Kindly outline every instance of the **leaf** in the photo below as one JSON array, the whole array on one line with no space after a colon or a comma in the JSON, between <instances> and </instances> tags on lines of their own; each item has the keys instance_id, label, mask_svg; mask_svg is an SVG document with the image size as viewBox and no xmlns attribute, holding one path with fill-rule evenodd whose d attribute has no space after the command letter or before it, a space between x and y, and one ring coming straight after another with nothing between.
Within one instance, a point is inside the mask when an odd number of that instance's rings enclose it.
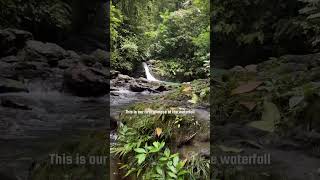
<instances>
[{"instance_id":1,"label":"leaf","mask_svg":"<svg viewBox=\"0 0 320 180\"><path fill-rule=\"evenodd\" d=\"M240 101L239 104L244 106L245 107L250 111L251 111L255 108L257 104L255 102L249 101Z\"/></svg>"},{"instance_id":2,"label":"leaf","mask_svg":"<svg viewBox=\"0 0 320 180\"><path fill-rule=\"evenodd\" d=\"M277 107L274 103L265 101L264 104L264 108L261 119L260 121L255 121L248 123L248 126L256 128L261 130L270 132L274 132L276 122L279 122L281 117L280 118L280 113Z\"/></svg>"},{"instance_id":3,"label":"leaf","mask_svg":"<svg viewBox=\"0 0 320 180\"><path fill-rule=\"evenodd\" d=\"M167 167L172 171L172 172L176 174L177 172L176 168L173 166L171 165Z\"/></svg>"},{"instance_id":4,"label":"leaf","mask_svg":"<svg viewBox=\"0 0 320 180\"><path fill-rule=\"evenodd\" d=\"M124 176L125 177L129 176L130 174L136 170L136 168L133 168L129 170Z\"/></svg>"},{"instance_id":5,"label":"leaf","mask_svg":"<svg viewBox=\"0 0 320 180\"><path fill-rule=\"evenodd\" d=\"M177 175L173 174L175 173L169 172L168 171L168 175L173 178L177 178Z\"/></svg>"},{"instance_id":6,"label":"leaf","mask_svg":"<svg viewBox=\"0 0 320 180\"><path fill-rule=\"evenodd\" d=\"M163 175L164 175L164 171L158 166L156 166L156 170L158 174Z\"/></svg>"},{"instance_id":7,"label":"leaf","mask_svg":"<svg viewBox=\"0 0 320 180\"><path fill-rule=\"evenodd\" d=\"M161 128L157 128L156 127L155 132L158 137L160 137L160 136L162 133L162 129Z\"/></svg>"},{"instance_id":8,"label":"leaf","mask_svg":"<svg viewBox=\"0 0 320 180\"><path fill-rule=\"evenodd\" d=\"M157 148L159 148L160 144L157 140L156 142L153 142L153 146Z\"/></svg>"},{"instance_id":9,"label":"leaf","mask_svg":"<svg viewBox=\"0 0 320 180\"><path fill-rule=\"evenodd\" d=\"M179 176L184 175L190 173L188 171L184 170L180 171L178 174Z\"/></svg>"},{"instance_id":10,"label":"leaf","mask_svg":"<svg viewBox=\"0 0 320 180\"><path fill-rule=\"evenodd\" d=\"M186 87L182 90L184 93L189 93L192 89L192 87L190 86L188 86Z\"/></svg>"},{"instance_id":11,"label":"leaf","mask_svg":"<svg viewBox=\"0 0 320 180\"><path fill-rule=\"evenodd\" d=\"M264 82L260 81L251 81L253 82L249 82L245 84L241 85L235 89L232 90L231 95L241 94L253 91L254 90L258 87Z\"/></svg>"},{"instance_id":12,"label":"leaf","mask_svg":"<svg viewBox=\"0 0 320 180\"><path fill-rule=\"evenodd\" d=\"M165 146L165 142L161 142L160 147L159 145L159 149L161 149Z\"/></svg>"},{"instance_id":13,"label":"leaf","mask_svg":"<svg viewBox=\"0 0 320 180\"><path fill-rule=\"evenodd\" d=\"M266 101L264 103L264 109L261 120L264 121L273 121L274 123L280 121L280 113L277 107L274 103Z\"/></svg>"},{"instance_id":14,"label":"leaf","mask_svg":"<svg viewBox=\"0 0 320 180\"><path fill-rule=\"evenodd\" d=\"M158 160L161 161L167 161L169 159L165 157L162 157Z\"/></svg>"},{"instance_id":15,"label":"leaf","mask_svg":"<svg viewBox=\"0 0 320 180\"><path fill-rule=\"evenodd\" d=\"M142 171L142 169L139 169L137 173L137 177L139 177L139 176Z\"/></svg>"},{"instance_id":16,"label":"leaf","mask_svg":"<svg viewBox=\"0 0 320 180\"><path fill-rule=\"evenodd\" d=\"M176 167L179 161L179 157L177 156L173 158L173 165Z\"/></svg>"},{"instance_id":17,"label":"leaf","mask_svg":"<svg viewBox=\"0 0 320 180\"><path fill-rule=\"evenodd\" d=\"M233 148L234 147L229 147L222 145L217 146L223 151L226 152L236 153L240 153L243 152L243 149Z\"/></svg>"},{"instance_id":18,"label":"leaf","mask_svg":"<svg viewBox=\"0 0 320 180\"><path fill-rule=\"evenodd\" d=\"M193 104L196 104L199 100L199 99L198 95L197 95L193 93L192 98L193 99L189 100L187 101Z\"/></svg>"},{"instance_id":19,"label":"leaf","mask_svg":"<svg viewBox=\"0 0 320 180\"><path fill-rule=\"evenodd\" d=\"M179 171L183 166L184 168L184 166L186 163L188 159L184 159L186 160L180 161L177 165L176 167Z\"/></svg>"},{"instance_id":20,"label":"leaf","mask_svg":"<svg viewBox=\"0 0 320 180\"><path fill-rule=\"evenodd\" d=\"M143 163L144 162L146 158L146 154L139 154L135 156L138 160L138 163L139 165Z\"/></svg>"},{"instance_id":21,"label":"leaf","mask_svg":"<svg viewBox=\"0 0 320 180\"><path fill-rule=\"evenodd\" d=\"M164 152L164 155L167 157L171 156L170 155L170 151L167 147Z\"/></svg>"},{"instance_id":22,"label":"leaf","mask_svg":"<svg viewBox=\"0 0 320 180\"><path fill-rule=\"evenodd\" d=\"M294 96L290 98L289 101L289 107L292 108L296 106L303 101L304 97L305 96Z\"/></svg>"},{"instance_id":23,"label":"leaf","mask_svg":"<svg viewBox=\"0 0 320 180\"><path fill-rule=\"evenodd\" d=\"M146 153L146 150L142 148L137 148L133 150L136 152L139 153Z\"/></svg>"}]
</instances>

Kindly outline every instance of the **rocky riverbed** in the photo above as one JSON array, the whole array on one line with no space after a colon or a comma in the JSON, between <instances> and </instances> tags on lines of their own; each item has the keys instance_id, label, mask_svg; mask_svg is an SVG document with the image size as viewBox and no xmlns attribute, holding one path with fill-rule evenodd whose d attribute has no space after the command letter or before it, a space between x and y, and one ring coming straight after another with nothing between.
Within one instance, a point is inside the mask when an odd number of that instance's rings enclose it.
<instances>
[{"instance_id":1,"label":"rocky riverbed","mask_svg":"<svg viewBox=\"0 0 320 180\"><path fill-rule=\"evenodd\" d=\"M53 153L58 146L62 144L68 139L80 139L84 132L97 131L107 132L107 119L109 100L109 87L108 62L109 56L108 52L99 49L89 54L83 54L72 51L65 50L56 44L33 40L32 34L25 31L14 29L5 29L0 31L0 136L1 156L0 175L1 179L28 179L33 167L37 164L48 157L48 153Z\"/></svg>"}]
</instances>

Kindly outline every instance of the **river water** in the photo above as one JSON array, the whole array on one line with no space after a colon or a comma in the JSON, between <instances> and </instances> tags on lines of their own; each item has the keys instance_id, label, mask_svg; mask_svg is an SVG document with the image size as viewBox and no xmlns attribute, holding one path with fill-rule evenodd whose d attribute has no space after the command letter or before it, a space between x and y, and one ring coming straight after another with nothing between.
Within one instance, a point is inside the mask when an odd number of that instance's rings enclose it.
<instances>
[{"instance_id":1,"label":"river water","mask_svg":"<svg viewBox=\"0 0 320 180\"><path fill-rule=\"evenodd\" d=\"M78 138L83 131L106 131L106 118L109 101L109 95L97 98L87 98L77 97L54 90L49 90L36 85L32 85L30 93L8 93L0 94L0 100L6 99L29 108L23 109L0 106L0 177L7 176L17 179L26 180L28 176L32 163L48 158L48 154L58 145L62 143L67 139ZM32 88L37 87L36 90Z\"/></svg>"}]
</instances>

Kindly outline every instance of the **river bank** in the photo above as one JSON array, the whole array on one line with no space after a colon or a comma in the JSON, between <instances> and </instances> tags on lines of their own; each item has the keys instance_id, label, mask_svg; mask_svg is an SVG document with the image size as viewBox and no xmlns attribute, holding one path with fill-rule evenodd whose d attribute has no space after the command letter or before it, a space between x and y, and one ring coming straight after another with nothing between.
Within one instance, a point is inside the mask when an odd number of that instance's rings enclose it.
<instances>
[{"instance_id":1,"label":"river bank","mask_svg":"<svg viewBox=\"0 0 320 180\"><path fill-rule=\"evenodd\" d=\"M246 179L250 178L257 179L274 180L278 179L299 180L313 180L319 178L319 166L320 162L319 155L319 110L319 69L320 63L319 58L319 54L300 55L287 55L277 58L271 58L257 65L239 66L227 70L219 69L212 69L213 79L211 87L215 93L212 94L211 107L213 128L211 130L212 135L211 144L212 153L217 157L233 156L248 157L254 155L266 155L270 156L271 162L266 164L254 165L246 163L223 164L214 164L215 170L214 169L215 178L224 178L235 179L242 178Z\"/></svg>"}]
</instances>

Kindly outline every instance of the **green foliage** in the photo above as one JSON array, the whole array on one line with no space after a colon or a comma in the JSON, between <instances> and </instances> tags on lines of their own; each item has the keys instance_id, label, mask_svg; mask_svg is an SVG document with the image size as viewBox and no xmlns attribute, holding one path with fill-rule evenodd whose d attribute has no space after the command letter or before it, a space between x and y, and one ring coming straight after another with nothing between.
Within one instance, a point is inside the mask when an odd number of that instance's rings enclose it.
<instances>
[{"instance_id":1,"label":"green foliage","mask_svg":"<svg viewBox=\"0 0 320 180\"><path fill-rule=\"evenodd\" d=\"M210 160L206 159L198 154L196 152L194 155L193 153L190 159L189 159L187 164L186 165L187 169L191 172L190 173L193 177L193 179L210 179L210 173L209 175L210 169Z\"/></svg>"},{"instance_id":2,"label":"green foliage","mask_svg":"<svg viewBox=\"0 0 320 180\"><path fill-rule=\"evenodd\" d=\"M127 0L119 2L111 7L111 17L113 25L111 25L111 37L113 46L111 50L113 54L112 67L121 71L132 71L135 66L141 62L153 58L160 59L164 63L163 67L166 68L169 66L170 75L180 74L182 76L197 78L198 77L205 78L209 71L208 66L210 57L209 48L210 41L209 34L209 8L208 10L209 1L202 0L186 1L179 0L171 1L166 0L156 1L150 1L142 0L130 1ZM128 47L133 48L134 55L128 53L130 51L123 51L123 43ZM121 68L122 63L125 67ZM165 64L167 60L169 63Z\"/></svg>"},{"instance_id":3,"label":"green foliage","mask_svg":"<svg viewBox=\"0 0 320 180\"><path fill-rule=\"evenodd\" d=\"M52 26L59 29L65 30L66 28L70 28L72 16L72 12L71 8L69 4L61 0L48 0L44 1L28 0L24 1L18 0L13 0L9 1L1 0L0 3L1 14L0 12L1 25L7 27L21 27L25 24L36 26L39 26L45 24Z\"/></svg>"},{"instance_id":4,"label":"green foliage","mask_svg":"<svg viewBox=\"0 0 320 180\"><path fill-rule=\"evenodd\" d=\"M165 146L165 142L151 141L152 146L147 144L150 143L150 137L142 139L139 137L133 128L129 128L125 125L121 125L119 129L119 136L117 140L117 144L111 150L112 153L126 159L126 163L123 164L120 169L127 169L125 176L135 175L140 179L146 179L144 180L153 179L161 180L174 179L181 180L185 179L185 175L189 173L184 166L186 162L179 159L179 154L171 154L169 148L165 148L165 150L163 150ZM136 142L131 140L136 139Z\"/></svg>"},{"instance_id":5,"label":"green foliage","mask_svg":"<svg viewBox=\"0 0 320 180\"><path fill-rule=\"evenodd\" d=\"M195 105L202 105L207 106L209 105L210 93L210 88L209 81L205 79L201 79L190 82L190 84L186 84L179 87L174 91L169 93L169 94L164 97L166 99L180 101L187 101Z\"/></svg>"},{"instance_id":6,"label":"green foliage","mask_svg":"<svg viewBox=\"0 0 320 180\"><path fill-rule=\"evenodd\" d=\"M244 47L252 47L271 46L273 55L277 55L290 52L291 53L296 53L289 51L307 52L319 50L317 46L320 41L319 35L320 33L319 19L320 15L320 5L319 0L295 0L291 1L279 0L256 0L238 1L234 0L228 1L218 0L212 2L212 18L215 22L212 22L215 43L220 44L233 45L240 49ZM293 42L300 45L298 48L292 46Z\"/></svg>"}]
</instances>

